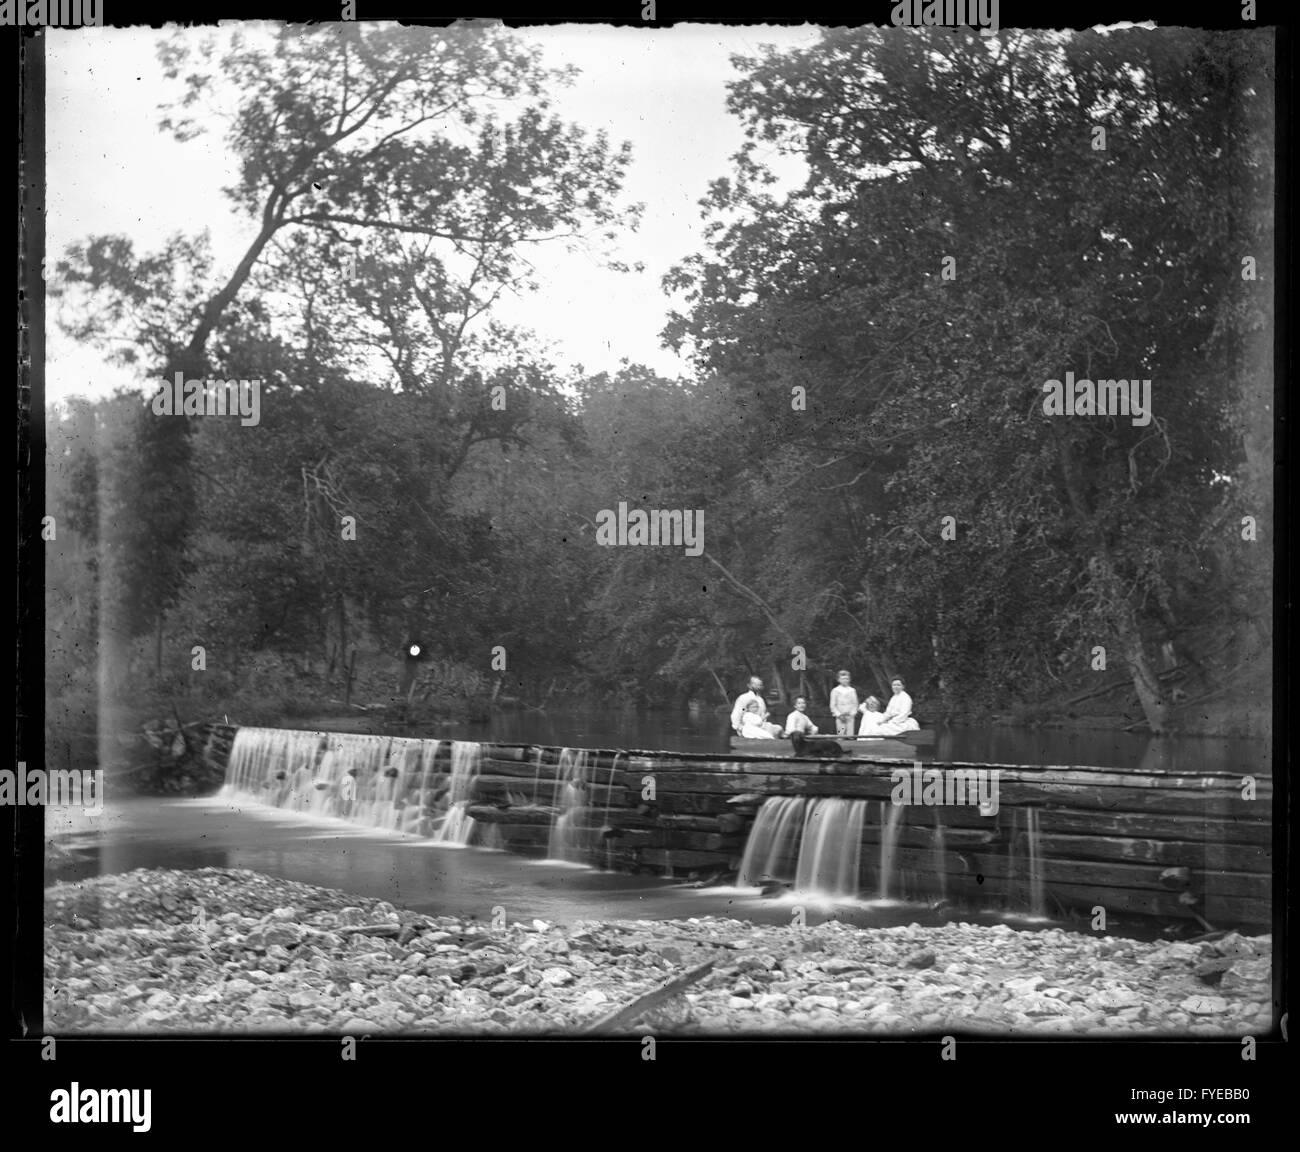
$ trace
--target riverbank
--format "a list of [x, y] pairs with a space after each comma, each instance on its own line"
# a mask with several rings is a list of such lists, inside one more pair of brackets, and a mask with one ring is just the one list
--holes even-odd
[[[46, 889], [46, 1030], [53, 1033], [393, 1033], [438, 1035], [575, 1034], [678, 978], [713, 963], [703, 977], [641, 1016], [640, 1024], [661, 1035], [990, 1033], [994, 1034], [1241, 1035], [1270, 1029], [1271, 939], [1231, 934], [1206, 943], [1151, 943], [1055, 930], [1035, 932], [963, 924], [857, 929], [833, 922], [813, 927], [776, 927], [717, 917], [657, 921], [611, 920], [557, 926], [540, 921], [510, 922], [507, 902], [470, 919], [420, 915], [381, 901], [241, 870], [206, 868], [192, 871], [144, 870]], [[616, 1030], [629, 1034], [639, 1020], [625, 1017]]]

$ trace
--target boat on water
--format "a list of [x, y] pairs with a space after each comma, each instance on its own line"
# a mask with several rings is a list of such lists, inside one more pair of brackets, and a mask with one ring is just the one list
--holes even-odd
[[[747, 738], [733, 735], [730, 739], [731, 751], [774, 758], [820, 758], [831, 755], [846, 759], [863, 760], [883, 757], [910, 759], [915, 758], [920, 747], [934, 744], [935, 738], [933, 729], [921, 729], [889, 737], [848, 737], [820, 736], [808, 738], [804, 749], [796, 750], [791, 739]], [[837, 754], [831, 750], [831, 744], [838, 746], [840, 750]]]

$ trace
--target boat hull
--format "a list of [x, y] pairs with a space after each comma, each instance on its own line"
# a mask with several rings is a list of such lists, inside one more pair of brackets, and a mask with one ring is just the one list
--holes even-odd
[[[919, 742], [911, 742], [898, 738], [825, 738], [820, 737], [813, 738], [820, 742], [824, 739], [835, 740], [845, 754], [838, 759], [865, 760], [884, 758], [911, 759], [917, 758]], [[818, 759], [827, 758], [823, 752], [807, 751], [801, 757], [795, 752], [791, 741], [787, 739], [744, 738], [733, 736], [730, 741], [731, 751], [770, 758], [791, 759]], [[904, 734], [914, 736], [922, 733]]]

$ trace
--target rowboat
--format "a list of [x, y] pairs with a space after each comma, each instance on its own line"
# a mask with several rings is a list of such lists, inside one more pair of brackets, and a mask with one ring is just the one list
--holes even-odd
[[849, 759], [871, 759], [880, 757], [912, 759], [917, 755], [918, 747], [933, 744], [935, 740], [933, 729], [922, 729], [889, 737], [810, 737], [819, 750], [796, 751], [790, 739], [773, 739], [730, 737], [731, 751], [774, 758], [821, 757], [827, 753], [827, 743], [833, 741], [841, 749], [839, 756]]

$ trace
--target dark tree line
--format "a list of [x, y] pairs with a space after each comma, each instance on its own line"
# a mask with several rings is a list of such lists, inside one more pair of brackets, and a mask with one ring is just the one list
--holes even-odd
[[[189, 673], [193, 645], [213, 653], [215, 697], [294, 678], [304, 696], [335, 691], [352, 648], [394, 651], [412, 634], [429, 637], [444, 674], [519, 697], [718, 702], [748, 670], [818, 692], [841, 664], [881, 686], [901, 670], [932, 717], [1076, 695], [1098, 679], [1098, 649], [1127, 680], [1153, 730], [1181, 722], [1168, 670], [1184, 669], [1179, 695], [1190, 702], [1216, 693], [1242, 669], [1267, 671], [1271, 531], [1272, 55], [1266, 36], [1175, 31], [974, 36], [942, 30], [833, 30], [810, 48], [743, 59], [729, 100], [750, 141], [704, 199], [709, 246], [676, 267], [664, 286], [684, 295], [664, 337], [694, 356], [695, 379], [674, 383], [631, 365], [613, 377], [557, 372], [534, 337], [493, 319], [502, 293], [532, 288], [526, 248], [545, 241], [600, 246], [630, 214], [620, 192], [629, 152], [549, 116], [545, 93], [563, 80], [507, 31], [363, 30], [348, 25], [202, 51], [178, 37], [162, 55], [184, 91], [165, 124], [184, 139], [218, 76], [243, 94], [227, 137], [241, 164], [232, 200], [259, 228], [234, 270], [214, 269], [203, 238], [179, 238], [143, 257], [122, 237], [90, 236], [57, 265], [68, 328], [160, 380], [174, 375], [262, 379], [261, 422], [154, 417], [139, 395], [80, 405], [51, 424], [50, 498], [69, 529], [49, 562], [56, 694], [96, 645], [120, 664], [122, 689]], [[705, 551], [598, 547], [594, 518], [624, 500], [632, 507], [703, 510]], [[1043, 383], [1065, 375], [1151, 379], [1151, 418], [1049, 416]], [[779, 193], [762, 161], [774, 149], [799, 154], [809, 174], [799, 189]]]

